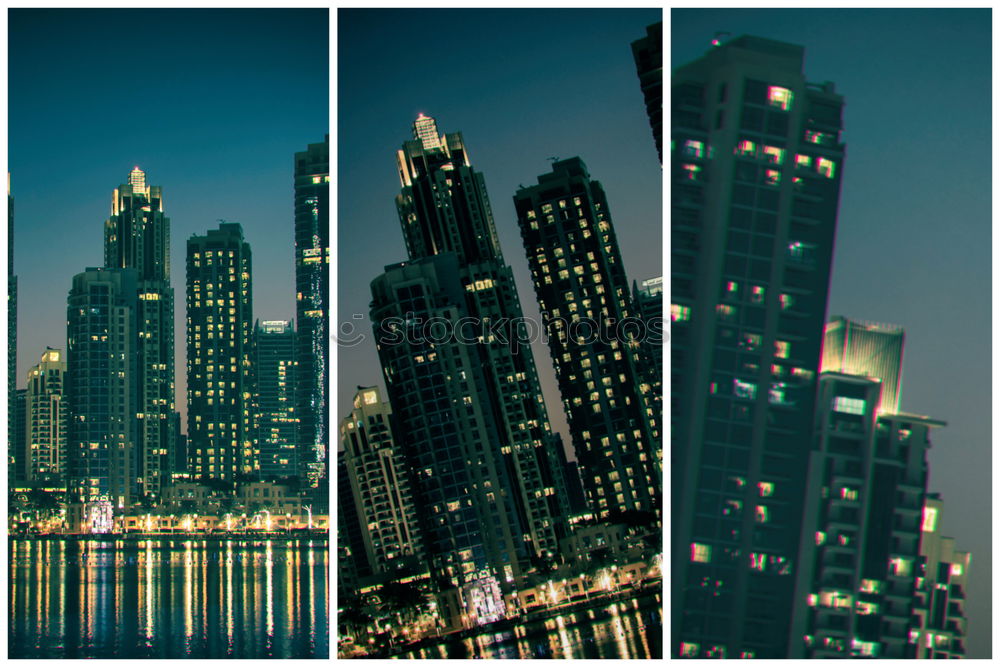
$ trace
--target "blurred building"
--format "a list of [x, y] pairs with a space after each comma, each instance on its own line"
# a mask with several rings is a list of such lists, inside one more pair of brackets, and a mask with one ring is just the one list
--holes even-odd
[[[673, 656], [781, 658], [787, 652], [799, 543], [816, 394], [844, 153], [841, 137], [843, 100], [832, 83], [812, 84], [803, 73], [804, 49], [800, 46], [744, 35], [712, 47], [703, 57], [674, 69], [672, 77], [671, 170], [671, 321], [672, 535], [671, 652]], [[767, 504], [768, 521], [757, 520], [758, 504]]]
[[256, 437], [259, 450], [260, 472], [263, 477], [273, 479], [299, 476], [297, 437], [299, 423], [296, 411], [295, 393], [297, 380], [296, 369], [296, 334], [291, 321], [263, 321], [255, 326], [254, 353], [254, 366], [256, 378]]
[[632, 50], [650, 124], [652, 129], [658, 155], [662, 164], [662, 21], [647, 27], [646, 36], [632, 43]]
[[60, 349], [47, 348], [39, 363], [28, 371], [25, 398], [25, 423], [24, 457], [26, 464], [24, 481], [60, 486], [65, 485], [67, 445], [67, 408], [65, 398], [66, 361]]

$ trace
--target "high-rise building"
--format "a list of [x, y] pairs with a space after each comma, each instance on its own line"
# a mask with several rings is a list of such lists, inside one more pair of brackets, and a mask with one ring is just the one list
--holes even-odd
[[354, 399], [354, 410], [340, 423], [340, 436], [350, 491], [353, 495], [367, 561], [377, 574], [392, 574], [408, 566], [419, 567], [422, 554], [414, 504], [410, 489], [409, 472], [406, 461], [393, 430], [391, 405], [382, 399], [378, 387], [360, 387]]
[[915, 627], [910, 630], [909, 641], [916, 651], [909, 657], [920, 658], [965, 658], [965, 640], [967, 629], [965, 603], [971, 557], [969, 553], [956, 550], [954, 539], [943, 535], [940, 528], [943, 503], [939, 494], [928, 494], [923, 513], [920, 558], [917, 581], [917, 599], [914, 611]]
[[652, 129], [658, 155], [662, 164], [662, 21], [647, 27], [647, 36], [632, 42], [632, 48], [633, 54], [650, 124]]
[[[796, 572], [797, 590], [789, 651], [789, 657], [863, 657], [902, 658], [913, 657], [908, 647], [918, 579], [922, 520], [928, 474], [927, 461], [931, 429], [944, 423], [917, 415], [880, 413], [881, 379], [829, 371], [820, 377], [816, 421], [818, 444], [811, 452], [799, 564]], [[763, 487], [753, 505], [754, 520], [765, 525], [785, 509], [772, 506], [773, 487]], [[772, 555], [761, 553], [763, 567], [772, 567]]]
[[[787, 650], [804, 495], [834, 237], [844, 154], [840, 136], [843, 101], [831, 83], [812, 84], [803, 75], [803, 47], [744, 35], [712, 48], [702, 58], [675, 69], [672, 82], [672, 202], [671, 317], [672, 537], [671, 654], [694, 657], [784, 657]], [[759, 521], [756, 508], [767, 492], [768, 521]]]
[[26, 423], [26, 437], [24, 443], [24, 458], [26, 465], [24, 482], [45, 482], [62, 486], [65, 481], [67, 445], [67, 417], [65, 397], [66, 362], [60, 349], [47, 348], [39, 363], [30, 369], [27, 376], [25, 413]]
[[8, 375], [7, 379], [8, 415], [8, 448], [7, 452], [8, 470], [8, 480], [23, 479], [14, 472], [19, 469], [23, 475], [24, 465], [17, 463], [18, 451], [20, 443], [15, 436], [15, 431], [13, 422], [16, 412], [15, 398], [16, 394], [17, 354], [17, 278], [14, 273], [14, 201], [11, 193], [10, 182], [10, 173], [8, 173], [8, 264], [7, 268], [8, 280]]
[[[423, 546], [440, 591], [449, 591], [455, 598], [438, 600], [440, 610], [462, 606], [467, 624], [476, 625], [505, 616], [505, 599], [529, 565], [531, 528], [520, 506], [510, 453], [512, 449], [497, 420], [496, 385], [492, 385], [474, 332], [468, 332], [467, 344], [423, 330], [431, 320], [455, 332], [471, 316], [456, 254], [444, 253], [388, 267], [372, 284], [373, 297], [371, 315], [381, 365], [389, 390], [401, 448], [413, 477], [413, 493]], [[532, 503], [547, 503], [550, 497], [542, 493]]]
[[170, 283], [170, 221], [164, 214], [161, 186], [147, 185], [145, 173], [136, 166], [129, 175], [128, 181], [113, 191], [111, 214], [104, 224], [105, 268], [135, 269], [138, 277], [138, 304], [136, 340], [138, 404], [135, 414], [138, 432], [136, 456], [140, 494], [154, 500], [160, 497], [163, 485], [170, 480], [172, 453], [176, 438], [172, 416], [175, 410], [174, 349], [174, 293]]
[[110, 530], [112, 514], [123, 512], [139, 499], [138, 422], [134, 415], [140, 410], [137, 363], [139, 297], [137, 269], [89, 268], [74, 277], [68, 299], [67, 318], [67, 361], [65, 393], [70, 409], [67, 436], [68, 489], [72, 503], [83, 503], [88, 532], [106, 532]]
[[640, 284], [633, 283], [633, 303], [638, 317], [642, 323], [640, 347], [642, 368], [645, 380], [651, 386], [651, 398], [655, 418], [658, 423], [663, 423], [662, 401], [663, 395], [663, 351], [665, 342], [663, 312], [663, 277], [660, 276], [644, 280]]
[[233, 481], [238, 477], [256, 476], [259, 471], [253, 415], [254, 383], [252, 357], [253, 316], [252, 311], [251, 250], [238, 223], [221, 222], [218, 229], [209, 231], [203, 236], [193, 235], [187, 242], [187, 370], [189, 471], [193, 477]]
[[[413, 139], [405, 142], [396, 155], [401, 187], [396, 203], [410, 261], [452, 253], [457, 264], [457, 277], [437, 272], [437, 280], [456, 280], [464, 298], [455, 300], [478, 325], [477, 331], [466, 331], [474, 341], [451, 341], [451, 347], [473, 343], [472, 349], [483, 367], [481, 410], [491, 413], [496, 433], [492, 440], [512, 484], [503, 491], [511, 498], [518, 524], [515, 531], [525, 543], [529, 556], [546, 560], [558, 553], [558, 540], [567, 533], [567, 508], [564, 472], [565, 454], [550, 425], [541, 390], [512, 271], [505, 262], [499, 244], [483, 174], [474, 169], [461, 133], [439, 134], [435, 119], [421, 114], [413, 124]], [[397, 408], [397, 378], [387, 375], [388, 393], [392, 403]], [[455, 285], [439, 287], [449, 294]]]
[[298, 453], [296, 443], [298, 421], [295, 400], [296, 376], [296, 333], [291, 321], [263, 321], [255, 326], [254, 365], [256, 377], [256, 424], [261, 476], [273, 479], [298, 476]]
[[298, 455], [299, 475], [315, 484], [323, 472], [329, 443], [328, 424], [329, 348], [329, 304], [328, 300], [329, 268], [329, 137], [321, 143], [310, 144], [304, 152], [295, 153], [294, 187], [296, 312], [297, 334], [297, 373]]
[[591, 508], [603, 519], [628, 511], [660, 512], [661, 485], [657, 461], [661, 448], [659, 416], [655, 412], [651, 385], [641, 366], [639, 333], [624, 266], [614, 231], [606, 196], [600, 183], [591, 179], [584, 163], [578, 157], [555, 162], [550, 173], [538, 176], [538, 185], [519, 189], [513, 199], [537, 297], [581, 475]]

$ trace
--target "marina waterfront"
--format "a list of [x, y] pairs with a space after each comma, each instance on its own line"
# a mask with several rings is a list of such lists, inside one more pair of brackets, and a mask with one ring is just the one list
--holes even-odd
[[392, 657], [401, 658], [485, 658], [523, 659], [540, 658], [646, 659], [662, 657], [662, 595], [658, 592], [635, 597], [598, 600], [548, 618], [535, 620], [501, 631], [492, 629], [460, 638], [443, 639], [433, 645], [403, 652]]
[[329, 629], [328, 544], [326, 539], [236, 539], [218, 540], [156, 538], [143, 540], [9, 539], [10, 558], [8, 658], [326, 658], [329, 654]]

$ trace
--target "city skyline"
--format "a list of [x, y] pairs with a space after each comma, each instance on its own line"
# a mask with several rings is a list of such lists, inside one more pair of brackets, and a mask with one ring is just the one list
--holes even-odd
[[[605, 187], [611, 204], [629, 283], [662, 275], [661, 173], [630, 45], [646, 35], [646, 27], [661, 20], [661, 10], [394, 10], [391, 24], [379, 20], [381, 10], [340, 10], [339, 135], [338, 324], [350, 324], [367, 339], [356, 347], [339, 346], [336, 413], [339, 418], [349, 410], [357, 385], [383, 384], [368, 319], [369, 282], [382, 268], [407, 256], [393, 202], [400, 183], [392, 159], [419, 113], [436, 118], [439, 127], [462, 132], [477, 170], [485, 175], [500, 247], [513, 272], [525, 317], [540, 320], [512, 200], [519, 186], [530, 185], [551, 166], [552, 159], [579, 155]], [[454, 35], [454, 40], [424, 44], [427, 58], [447, 59], [447, 53], [459, 51], [466, 55], [446, 71], [393, 68], [394, 53], [376, 48], [382, 40], [398, 44], [420, 26]], [[568, 429], [547, 346], [537, 341], [532, 349], [553, 430], [561, 434], [569, 457], [573, 458]], [[502, 46], [505, 29], [523, 35], [524, 48], [512, 53]], [[512, 84], [534, 101], [527, 106], [505, 92]], [[566, 63], [556, 79], [541, 63]], [[502, 66], [491, 54], [506, 53]], [[351, 252], [365, 244], [367, 252]]]
[[[905, 389], [900, 406], [905, 411], [931, 415], [949, 423], [934, 433], [928, 490], [940, 493], [946, 508], [943, 532], [972, 554], [969, 589], [989, 590], [992, 578], [990, 526], [988, 497], [968, 490], [991, 487], [990, 368], [990, 308], [990, 42], [989, 10], [788, 10], [672, 9], [672, 66], [699, 58], [723, 29], [723, 40], [749, 34], [805, 46], [810, 81], [833, 80], [846, 99], [844, 133], [848, 146], [827, 314], [895, 324], [906, 328]], [[969, 618], [968, 657], [989, 655], [990, 597], [971, 595], [965, 610]], [[949, 128], [944, 134], [930, 129]]]
[[[255, 254], [254, 317], [261, 320], [295, 320], [293, 175], [295, 154], [328, 134], [328, 47], [327, 10], [11, 10], [10, 19], [9, 127], [9, 167], [15, 210], [15, 272], [18, 277], [18, 324], [17, 387], [24, 387], [26, 373], [47, 346], [65, 348], [65, 301], [73, 275], [88, 267], [103, 265], [102, 226], [109, 216], [112, 193], [138, 165], [148, 182], [162, 187], [165, 212], [171, 223], [171, 286], [175, 289], [176, 405], [186, 425], [185, 307], [183, 293], [186, 240], [224, 221], [240, 223]], [[119, 31], [138, 22], [147, 26], [149, 36], [162, 35], [168, 47], [156, 50], [139, 49], [146, 69], [168, 84], [171, 91], [162, 104], [144, 105], [142, 114], [109, 116], [100, 94], [110, 73], [123, 71], [112, 46]], [[179, 31], [190, 34], [193, 46], [177, 47], [166, 37]], [[74, 100], [74, 115], [67, 119], [57, 96]], [[85, 35], [73, 28], [83, 20], [93, 27]], [[84, 40], [106, 43], [106, 48], [83, 47]], [[47, 257], [45, 262], [25, 261], [32, 256]]]

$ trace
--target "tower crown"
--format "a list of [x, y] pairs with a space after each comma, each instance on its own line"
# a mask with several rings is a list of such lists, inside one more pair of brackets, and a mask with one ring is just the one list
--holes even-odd
[[413, 125], [413, 134], [415, 139], [421, 142], [423, 149], [429, 151], [441, 149], [443, 145], [439, 134], [437, 128], [435, 119], [420, 113]]

